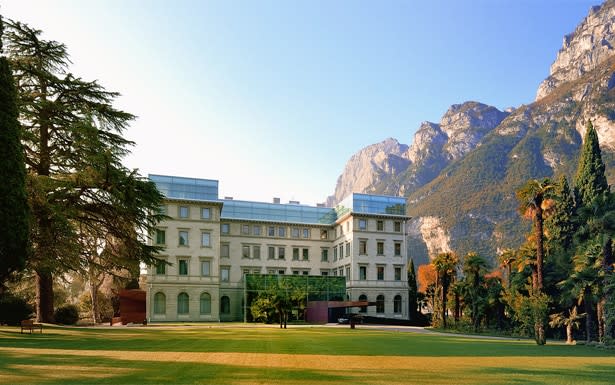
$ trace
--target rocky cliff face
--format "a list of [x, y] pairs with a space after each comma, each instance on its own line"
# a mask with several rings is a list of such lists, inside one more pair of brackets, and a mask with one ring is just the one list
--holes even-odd
[[615, 20], [615, 1], [607, 1], [603, 5], [592, 7], [588, 15], [571, 34], [564, 36], [563, 45], [550, 69], [550, 74], [540, 85], [537, 92], [536, 101], [542, 99], [563, 83], [575, 80], [581, 76], [594, 69], [613, 55], [615, 42], [615, 31], [612, 24]]
[[411, 146], [401, 144], [395, 139], [389, 138], [382, 142], [367, 146], [352, 156], [338, 180], [334, 194], [327, 199], [328, 205], [334, 205], [353, 192], [384, 193], [394, 195], [406, 195], [434, 179], [447, 165], [461, 158], [479, 144], [484, 135], [497, 126], [508, 114], [494, 107], [475, 102], [467, 102], [462, 104], [451, 106], [443, 116], [440, 123], [423, 122], [416, 132]]
[[342, 174], [338, 179], [334, 195], [327, 198], [327, 205], [332, 206], [353, 192], [372, 192], [375, 186], [384, 179], [393, 177], [407, 168], [410, 161], [403, 156], [408, 151], [408, 146], [404, 144], [400, 144], [396, 139], [389, 138], [379, 143], [373, 144], [364, 148], [352, 156], [348, 162]]
[[[394, 144], [390, 153], [381, 145], [373, 162], [370, 157], [370, 146], [358, 152], [347, 164], [330, 203], [334, 203], [350, 192], [369, 192], [408, 196], [409, 213], [413, 218], [408, 244], [411, 255], [419, 263], [441, 251], [453, 250], [462, 254], [473, 250], [493, 258], [501, 248], [518, 246], [524, 239], [530, 223], [521, 219], [516, 212], [518, 204], [514, 195], [517, 188], [531, 178], [551, 177], [563, 174], [573, 179], [586, 122], [591, 119], [597, 130], [610, 183], [615, 180], [615, 52], [612, 47], [615, 42], [615, 0], [610, 0], [599, 7], [593, 7], [586, 18], [573, 33], [564, 38], [564, 44], [551, 68], [550, 76], [539, 86], [536, 102], [503, 112], [482, 103], [468, 102], [451, 106], [438, 124], [427, 122], [421, 124], [410, 146], [401, 145], [392, 139], [385, 140]], [[380, 166], [389, 156], [396, 160], [395, 167]]]

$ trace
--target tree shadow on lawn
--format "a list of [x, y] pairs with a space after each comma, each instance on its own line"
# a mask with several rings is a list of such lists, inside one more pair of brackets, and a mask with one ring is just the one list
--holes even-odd
[[613, 365], [584, 365], [581, 367], [573, 367], [553, 369], [537, 368], [523, 369], [518, 367], [512, 368], [507, 367], [485, 368], [476, 371], [481, 374], [495, 375], [500, 378], [505, 378], [507, 384], [539, 385], [550, 384], [565, 385], [598, 384], [611, 385], [615, 383], [615, 373]]
[[120, 360], [96, 357], [83, 357], [70, 355], [47, 355], [25, 356], [21, 354], [0, 353], [0, 385], [17, 383], [38, 384], [139, 384], [143, 383], [152, 384], [235, 384], [239, 383], [284, 384], [332, 384], [349, 383], [366, 384], [360, 378], [330, 373], [324, 371], [286, 368], [254, 368], [238, 366], [203, 363], [161, 362]]
[[225, 352], [353, 356], [480, 357], [511, 357], [515, 356], [538, 357], [615, 357], [615, 351], [599, 349], [591, 346], [552, 344], [538, 346], [531, 340], [493, 340], [452, 336], [359, 330], [333, 330], [329, 333], [316, 329], [298, 329], [281, 331], [274, 329], [239, 329], [221, 332], [211, 329], [189, 330], [160, 330], [133, 328], [117, 329], [56, 328], [50, 326], [41, 334], [19, 334], [19, 328], [0, 330], [0, 347], [32, 348], [37, 349], [110, 350], [159, 352]]

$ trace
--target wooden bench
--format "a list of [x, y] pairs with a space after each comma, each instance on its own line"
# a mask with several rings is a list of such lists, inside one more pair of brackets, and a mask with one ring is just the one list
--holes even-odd
[[29, 330], [31, 335], [33, 331], [33, 329], [39, 328], [40, 332], [41, 334], [42, 332], [42, 324], [36, 323], [32, 320], [22, 320], [21, 323], [21, 332], [23, 335], [24, 330]]

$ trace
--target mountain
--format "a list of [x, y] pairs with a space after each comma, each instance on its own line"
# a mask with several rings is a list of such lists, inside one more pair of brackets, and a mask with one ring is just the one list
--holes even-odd
[[505, 111], [477, 102], [468, 102], [451, 106], [439, 123], [423, 122], [417, 131], [411, 145], [406, 146], [393, 139], [364, 148], [349, 160], [329, 201], [333, 204], [350, 192], [367, 192], [406, 196], [411, 216], [409, 246], [416, 263], [426, 263], [430, 256], [442, 251], [454, 250], [462, 255], [472, 250], [493, 258], [502, 248], [519, 246], [529, 229], [529, 222], [521, 219], [516, 211], [518, 204], [514, 192], [530, 178], [555, 177], [564, 173], [571, 182], [575, 172], [586, 121], [591, 120], [598, 133], [610, 184], [615, 180], [615, 36], [615, 0], [609, 0], [602, 5], [593, 8], [572, 34], [567, 35], [547, 78], [539, 85], [535, 102]]

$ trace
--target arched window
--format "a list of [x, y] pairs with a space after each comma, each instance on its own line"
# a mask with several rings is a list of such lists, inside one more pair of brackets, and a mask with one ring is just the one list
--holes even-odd
[[211, 295], [205, 292], [201, 294], [200, 299], [200, 314], [211, 314]]
[[223, 314], [229, 314], [230, 312], [230, 298], [227, 296], [222, 296], [220, 302], [220, 313]]
[[[365, 294], [361, 294], [363, 295], [360, 295], [358, 300], [361, 301], [367, 301], [367, 296]], [[367, 311], [367, 306], [362, 306], [359, 311], [362, 313], [366, 313]]]
[[379, 313], [384, 313], [385, 305], [385, 299], [384, 295], [378, 295], [376, 299], [376, 312]]
[[394, 298], [393, 302], [394, 308], [394, 313], [401, 313], [402, 305], [402, 299], [401, 295], [396, 295]]
[[177, 313], [180, 314], [188, 314], [189, 312], [189, 297], [187, 293], [183, 292], [178, 295], [177, 300]]
[[164, 293], [160, 292], [159, 292], [154, 295], [154, 314], [165, 314], [166, 312], [166, 297]]

